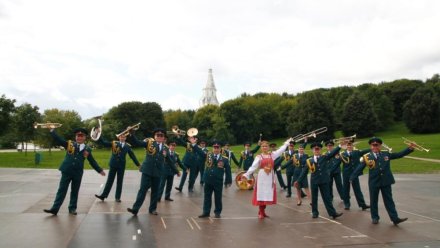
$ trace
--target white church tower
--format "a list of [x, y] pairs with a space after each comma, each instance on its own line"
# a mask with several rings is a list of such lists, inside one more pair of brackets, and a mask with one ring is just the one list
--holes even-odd
[[216, 96], [216, 90], [214, 82], [212, 73], [212, 69], [209, 69], [208, 74], [208, 78], [207, 83], [204, 89], [203, 90], [203, 94], [201, 99], [200, 100], [200, 108], [209, 104], [214, 105], [219, 105], [219, 103]]

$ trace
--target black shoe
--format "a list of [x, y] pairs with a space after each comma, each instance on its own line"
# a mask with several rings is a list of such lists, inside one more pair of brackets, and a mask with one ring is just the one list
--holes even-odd
[[298, 201], [300, 202], [297, 202], [297, 206], [298, 206], [302, 205], [302, 201]]
[[373, 219], [372, 222], [372, 224], [378, 224], [379, 222], [379, 220], [377, 219]]
[[193, 189], [189, 189], [188, 192], [190, 192], [190, 193], [194, 192]]
[[102, 201], [106, 200], [105, 199], [105, 197], [95, 194], [95, 197], [101, 200]]
[[135, 216], [137, 216], [138, 211], [134, 210], [130, 208], [127, 208], [127, 211], [131, 213]]
[[171, 198], [165, 198], [166, 201], [175, 201]]
[[199, 215], [198, 218], [208, 218], [209, 216], [209, 214], [201, 214], [203, 215]]
[[370, 206], [369, 205], [366, 205], [362, 206], [362, 211], [365, 211], [366, 209], [370, 209]]
[[287, 194], [286, 197], [289, 198], [291, 197], [291, 194]]
[[314, 214], [313, 213], [312, 218], [318, 218], [319, 215], [318, 214]]
[[155, 211], [148, 212], [152, 215], [158, 215], [158, 212], [156, 211]]
[[181, 193], [182, 191], [183, 190], [178, 187], [175, 187], [175, 189]]
[[45, 209], [43, 210], [45, 213], [49, 213], [53, 215], [57, 215], [57, 211], [50, 209]]
[[302, 190], [301, 193], [301, 198], [303, 198], [307, 197], [307, 193], [306, 195]]
[[221, 215], [219, 214], [215, 214], [215, 218], [221, 218]]
[[122, 201], [119, 199], [115, 199], [116, 202], [120, 203]]
[[397, 220], [393, 221], [393, 224], [397, 226], [398, 224], [406, 221], [407, 220], [409, 219], [407, 218], [397, 218]]
[[344, 210], [350, 210], [350, 207], [344, 207]]
[[77, 215], [77, 214], [76, 210], [69, 210], [69, 214], [73, 215]]
[[334, 219], [336, 219], [336, 218], [341, 216], [344, 214], [342, 213], [337, 213], [331, 217]]

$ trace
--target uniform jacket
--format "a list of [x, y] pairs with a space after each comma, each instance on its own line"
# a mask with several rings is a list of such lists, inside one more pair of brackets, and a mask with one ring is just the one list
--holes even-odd
[[131, 135], [131, 143], [136, 146], [144, 147], [146, 152], [145, 158], [141, 166], [141, 172], [153, 177], [159, 177], [163, 174], [165, 163], [169, 163], [169, 151], [168, 147], [164, 144], [162, 144], [162, 148], [160, 151], [159, 144], [154, 139], [150, 138], [145, 141], [141, 141], [137, 139], [134, 135]]
[[[239, 162], [239, 167], [245, 168], [250, 168], [254, 160], [254, 156], [257, 151], [258, 151], [260, 147], [258, 144], [255, 148], [246, 153], [247, 152], [243, 151], [242, 150]], [[242, 166], [244, 162], [244, 166], [242, 167]]]
[[340, 148], [339, 146], [328, 153], [319, 156], [316, 164], [314, 160], [314, 155], [312, 155], [308, 158], [306, 162], [308, 164], [302, 170], [301, 174], [298, 180], [296, 180], [300, 182], [304, 180], [304, 178], [307, 176], [309, 169], [311, 173], [311, 184], [320, 184], [329, 183], [330, 179], [328, 169], [328, 160], [337, 154], [338, 154]]
[[[370, 149], [366, 149], [362, 150], [353, 150], [348, 156], [348, 152], [347, 150], [339, 154], [343, 165], [343, 176], [344, 180], [349, 180], [350, 177], [360, 162], [360, 159], [362, 156], [370, 151]], [[361, 170], [360, 175], [362, 175], [363, 174]]]
[[133, 161], [136, 166], [140, 166], [140, 164], [132, 150], [130, 145], [126, 142], [125, 143], [123, 147], [122, 148], [122, 144], [118, 141], [115, 141], [109, 142], [105, 140], [101, 137], [97, 142], [105, 147], [111, 147], [112, 149], [112, 154], [109, 163], [110, 168], [118, 169], [121, 168], [125, 168], [126, 162], [126, 155], [128, 154]]
[[[223, 156], [220, 154], [216, 155], [210, 152], [206, 156], [206, 160], [204, 173], [203, 177], [205, 183], [210, 184], [219, 185], [223, 184], [223, 179], [225, 185], [232, 183], [231, 169], [228, 158]], [[203, 151], [196, 145], [193, 149], [200, 154], [203, 155]]]

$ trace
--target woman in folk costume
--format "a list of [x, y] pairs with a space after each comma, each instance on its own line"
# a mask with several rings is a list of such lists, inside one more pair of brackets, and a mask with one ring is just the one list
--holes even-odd
[[258, 217], [261, 219], [268, 217], [265, 212], [266, 205], [276, 204], [277, 200], [276, 195], [276, 188], [274, 166], [274, 160], [281, 156], [288, 146], [291, 139], [289, 138], [279, 149], [273, 152], [269, 150], [269, 144], [266, 140], [261, 142], [261, 147], [262, 153], [257, 156], [256, 157], [252, 165], [248, 170], [243, 176], [244, 178], [249, 179], [252, 174], [259, 168], [258, 176], [255, 183], [254, 188], [252, 203], [255, 206], [259, 206], [259, 210]]

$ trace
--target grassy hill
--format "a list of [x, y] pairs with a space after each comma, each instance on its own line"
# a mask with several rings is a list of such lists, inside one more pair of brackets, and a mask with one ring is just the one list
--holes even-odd
[[[413, 152], [410, 156], [440, 160], [440, 133], [436, 134], [418, 135], [410, 133], [403, 123], [397, 123], [386, 131], [376, 134], [376, 136], [382, 138], [385, 144], [393, 148], [393, 151], [399, 151], [407, 147], [403, 142], [402, 136], [412, 140], [425, 147], [431, 150], [429, 153], [418, 151]], [[27, 154], [15, 152], [9, 153], [0, 153], [0, 167], [29, 168], [57, 168], [64, 157], [64, 152], [59, 151], [45, 152], [41, 152], [42, 156], [42, 162], [38, 165], [34, 165], [35, 153], [32, 151]], [[392, 161], [393, 172], [397, 173], [440, 173], [440, 163], [416, 160], [407, 158], [395, 160]], [[100, 165], [108, 170], [108, 160], [110, 156], [110, 149], [100, 149], [93, 151], [93, 155]], [[142, 161], [145, 155], [144, 149], [140, 148], [136, 148], [135, 153], [138, 159]], [[368, 139], [359, 139], [358, 149], [368, 148]], [[244, 148], [240, 145], [231, 147], [239, 160], [239, 154]], [[127, 156], [127, 169], [137, 169]], [[181, 159], [184, 154], [184, 150], [181, 146], [176, 149], [181, 155]], [[272, 140], [279, 145], [282, 144], [285, 139]], [[335, 137], [342, 137], [341, 133], [337, 132]], [[311, 155], [310, 148], [305, 151]], [[87, 163], [85, 168], [91, 168]], [[233, 169], [237, 170], [234, 164]]]

